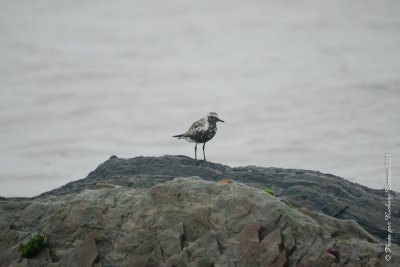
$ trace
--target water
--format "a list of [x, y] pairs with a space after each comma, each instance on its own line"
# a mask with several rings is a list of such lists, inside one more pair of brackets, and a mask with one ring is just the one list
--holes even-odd
[[210, 111], [217, 111], [226, 124], [219, 124], [218, 134], [206, 147], [208, 160], [234, 166], [253, 165], [311, 169], [334, 174], [373, 188], [383, 188], [385, 183], [384, 152], [392, 153], [392, 187], [399, 191], [400, 155], [400, 15], [400, 1], [386, 1], [306, 1], [214, 1], [75, 1], [67, 0], [10, 1], [0, 0], [0, 196], [32, 196], [84, 177], [99, 164], [114, 154], [120, 157], [151, 156], [178, 154], [193, 156], [193, 145], [170, 137], [185, 132], [190, 124]]

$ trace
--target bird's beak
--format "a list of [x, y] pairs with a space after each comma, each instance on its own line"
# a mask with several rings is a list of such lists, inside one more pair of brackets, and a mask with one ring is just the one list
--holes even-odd
[[224, 123], [224, 121], [218, 118], [218, 122], [219, 121]]

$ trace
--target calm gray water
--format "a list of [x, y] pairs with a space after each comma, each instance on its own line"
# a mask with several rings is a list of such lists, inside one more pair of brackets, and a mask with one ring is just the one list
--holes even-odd
[[207, 146], [208, 160], [234, 166], [253, 165], [311, 169], [334, 174], [373, 188], [383, 188], [385, 183], [384, 152], [392, 153], [392, 187], [400, 191], [400, 119], [400, 1], [342, 0], [338, 1], [304, 0], [262, 1], [189, 1], [185, 0], [151, 1], [0, 0], [0, 196], [32, 196], [84, 177], [99, 164], [114, 154], [120, 157], [151, 156], [178, 154], [193, 156], [193, 145], [170, 137], [186, 131], [190, 124], [210, 111], [217, 111], [226, 124], [219, 124], [218, 134]]

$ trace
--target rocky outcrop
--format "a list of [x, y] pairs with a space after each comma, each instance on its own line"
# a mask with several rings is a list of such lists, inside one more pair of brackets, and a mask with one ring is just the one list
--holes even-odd
[[[0, 265], [39, 266], [220, 266], [400, 266], [400, 259], [395, 257], [386, 265], [381, 242], [371, 235], [352, 220], [341, 220], [304, 208], [293, 208], [260, 189], [239, 182], [223, 183], [204, 180], [198, 177], [178, 178], [151, 186], [146, 185], [150, 177], [138, 181], [144, 185], [136, 188], [101, 182], [89, 183], [91, 188], [79, 188], [78, 183], [34, 199], [0, 201]], [[46, 236], [49, 246], [33, 259], [20, 259], [17, 252], [18, 244], [26, 240], [32, 232], [41, 232]], [[400, 248], [392, 243], [392, 255], [400, 255]], [[119, 173], [109, 172], [110, 181], [116, 181]], [[108, 164], [117, 164], [116, 158], [98, 168], [99, 173]], [[85, 182], [95, 179], [93, 172]], [[213, 170], [203, 166], [204, 172]]]
[[[354, 220], [370, 233], [383, 240], [387, 238], [387, 224], [384, 218], [384, 204], [387, 200], [384, 191], [371, 189], [361, 185], [350, 182], [342, 178], [329, 174], [325, 174], [315, 171], [293, 169], [271, 168], [264, 168], [252, 166], [232, 168], [224, 165], [208, 162], [202, 162], [196, 165], [196, 161], [188, 157], [182, 156], [140, 157], [129, 159], [124, 159], [113, 156], [85, 178], [68, 184], [58, 189], [42, 194], [39, 199], [48, 196], [63, 195], [81, 191], [87, 188], [92, 188], [98, 183], [104, 182], [134, 188], [148, 188], [162, 182], [168, 181], [177, 177], [198, 176], [205, 180], [214, 181], [219, 179], [226, 178], [262, 189], [266, 187], [272, 188], [280, 199], [289, 202], [299, 208], [304, 207], [337, 218]], [[395, 199], [392, 203], [392, 216], [391, 221], [393, 229], [400, 229], [400, 207], [399, 194], [393, 192]], [[400, 236], [397, 232], [392, 237], [392, 242], [400, 244]]]

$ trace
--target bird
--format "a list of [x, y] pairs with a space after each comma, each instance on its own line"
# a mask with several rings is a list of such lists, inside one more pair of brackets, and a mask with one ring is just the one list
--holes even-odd
[[213, 112], [209, 112], [206, 116], [194, 122], [186, 133], [172, 136], [175, 138], [184, 139], [189, 142], [195, 142], [195, 160], [197, 161], [197, 143], [203, 143], [203, 152], [204, 162], [206, 162], [205, 150], [205, 146], [206, 142], [210, 141], [215, 135], [217, 131], [217, 122], [225, 122], [219, 118], [217, 113]]

